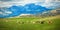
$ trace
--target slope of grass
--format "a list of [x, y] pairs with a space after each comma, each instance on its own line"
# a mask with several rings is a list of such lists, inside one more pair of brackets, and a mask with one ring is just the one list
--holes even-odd
[[[60, 30], [60, 15], [58, 16], [51, 17], [41, 18], [10, 18], [2, 19], [1, 17], [0, 22], [0, 30]], [[39, 21], [42, 20], [46, 22], [43, 24], [39, 23], [32, 23], [38, 21]], [[47, 20], [52, 20], [52, 21], [51, 25], [50, 23], [46, 23], [49, 21]], [[25, 23], [20, 23], [20, 22], [24, 22]]]

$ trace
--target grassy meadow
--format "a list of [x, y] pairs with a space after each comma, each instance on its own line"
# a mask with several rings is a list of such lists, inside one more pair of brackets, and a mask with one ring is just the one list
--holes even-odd
[[[58, 16], [54, 16], [42, 18], [36, 18], [38, 17], [32, 18], [25, 17], [23, 18], [0, 18], [0, 30], [60, 30], [60, 15], [56, 15]], [[42, 23], [40, 22], [45, 21]]]

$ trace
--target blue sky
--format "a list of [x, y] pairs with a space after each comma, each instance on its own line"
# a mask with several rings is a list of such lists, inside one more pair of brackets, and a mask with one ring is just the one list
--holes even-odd
[[0, 18], [3, 17], [4, 18], [5, 17], [9, 17], [18, 16], [22, 14], [31, 14], [35, 15], [39, 13], [41, 14], [42, 13], [46, 11], [48, 11], [53, 10], [45, 7], [43, 7], [39, 5], [35, 5], [34, 3], [29, 3], [31, 4], [27, 4], [23, 6], [18, 6], [14, 5], [8, 8], [7, 7], [5, 8], [1, 8], [0, 11]]
[[[60, 2], [53, 2], [53, 0], [6, 0], [6, 1], [5, 0], [0, 0], [0, 8], [2, 7], [9, 7], [7, 9], [0, 9], [0, 17], [8, 17], [9, 16], [10, 17], [10, 15], [15, 16], [19, 15], [22, 11], [23, 13], [28, 13], [28, 14], [30, 13], [30, 14], [38, 13], [38, 12], [40, 13], [45, 11], [48, 11], [49, 9], [54, 9], [54, 8], [57, 8], [60, 7]], [[36, 11], [37, 9], [38, 11]], [[15, 10], [14, 7], [15, 7]], [[23, 10], [23, 11], [20, 10]], [[37, 5], [39, 5], [37, 6]], [[34, 10], [32, 11], [32, 10]], [[52, 2], [53, 2], [53, 3]], [[31, 4], [30, 4], [31, 3]], [[32, 3], [33, 3], [33, 4]], [[27, 5], [27, 6], [26, 6]], [[41, 7], [40, 7], [41, 6]], [[32, 8], [33, 7], [33, 8]], [[9, 8], [10, 8], [10, 9]], [[12, 9], [11, 9], [12, 8]], [[27, 11], [26, 11], [27, 10]], [[28, 12], [29, 11], [29, 12]]]

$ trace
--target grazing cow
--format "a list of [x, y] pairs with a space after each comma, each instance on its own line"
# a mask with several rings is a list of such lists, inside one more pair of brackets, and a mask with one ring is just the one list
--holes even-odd
[[41, 21], [41, 24], [44, 24], [45, 22], [46, 21]]

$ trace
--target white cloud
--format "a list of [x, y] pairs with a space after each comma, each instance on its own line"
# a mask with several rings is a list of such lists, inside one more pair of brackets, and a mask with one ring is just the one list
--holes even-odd
[[0, 12], [0, 15], [2, 15], [6, 16], [12, 13], [13, 12], [7, 11], [3, 12]]
[[[20, 5], [24, 6], [26, 4], [31, 3], [35, 3], [35, 4], [43, 6], [48, 8], [48, 7], [56, 5], [54, 3], [50, 3], [54, 1], [55, 0], [12, 0], [14, 1], [6, 2], [0, 2], [0, 7], [8, 7], [14, 5]], [[39, 2], [40, 2], [40, 3], [39, 4]], [[56, 3], [56, 2], [55, 1], [55, 3]], [[57, 5], [58, 5], [58, 4], [57, 3]]]
[[0, 14], [3, 14], [3, 12], [0, 12]]
[[13, 12], [9, 11], [5, 11], [6, 14], [11, 14]]
[[21, 14], [20, 16], [32, 15], [33, 14]]
[[32, 3], [43, 2], [42, 0], [19, 0], [21, 1], [17, 0], [13, 0], [15, 1], [7, 2], [0, 2], [0, 7], [6, 7], [14, 5], [24, 5], [30, 3]]

